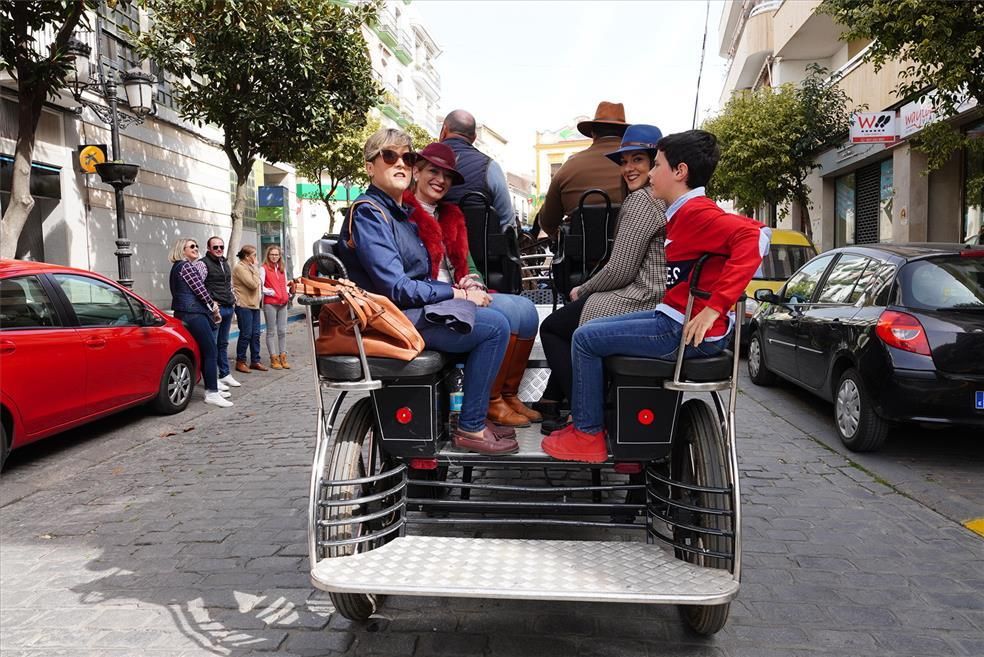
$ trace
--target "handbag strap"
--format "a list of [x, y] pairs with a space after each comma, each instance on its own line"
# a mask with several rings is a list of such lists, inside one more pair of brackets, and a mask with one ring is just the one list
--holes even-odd
[[354, 212], [356, 207], [361, 204], [369, 204], [379, 211], [386, 222], [390, 223], [389, 217], [386, 211], [376, 203], [368, 199], [362, 199], [364, 200], [357, 201], [349, 208], [348, 227], [349, 236], [346, 242], [347, 246], [351, 249], [355, 248], [354, 232], [353, 227]]

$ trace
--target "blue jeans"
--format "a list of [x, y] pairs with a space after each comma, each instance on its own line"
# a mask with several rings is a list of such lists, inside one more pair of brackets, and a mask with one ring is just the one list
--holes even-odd
[[174, 311], [174, 317], [182, 321], [197, 343], [200, 350], [202, 375], [205, 383], [206, 392], [217, 392], [216, 355], [216, 350], [213, 332], [214, 325], [209, 317], [205, 314]]
[[504, 357], [510, 334], [509, 323], [502, 314], [485, 307], [477, 307], [475, 325], [469, 334], [461, 334], [443, 326], [433, 325], [417, 326], [427, 348], [443, 352], [467, 354], [464, 371], [463, 400], [458, 423], [461, 429], [471, 432], [481, 431], [485, 425], [491, 387]]
[[506, 317], [509, 323], [510, 333], [515, 334], [521, 339], [529, 339], [536, 336], [539, 320], [535, 305], [530, 299], [518, 295], [495, 293], [490, 295], [492, 300], [489, 308], [502, 314]]
[[213, 335], [215, 340], [217, 369], [219, 378], [224, 378], [230, 374], [230, 369], [228, 355], [228, 340], [230, 332], [234, 310], [233, 306], [220, 306], [220, 311], [221, 319], [218, 325], [213, 325]]
[[[572, 412], [575, 428], [588, 433], [595, 433], [604, 428], [604, 411], [605, 383], [603, 373], [603, 357], [619, 355], [675, 360], [682, 333], [682, 325], [664, 314], [650, 310], [613, 317], [599, 318], [586, 323], [574, 332], [572, 347], [573, 375]], [[684, 358], [717, 356], [727, 345], [727, 338], [714, 341], [704, 341], [698, 347], [687, 346]]]
[[261, 360], [260, 349], [260, 335], [261, 329], [260, 310], [236, 306], [235, 312], [239, 329], [239, 336], [237, 342], [237, 360], [246, 362], [247, 350], [248, 346], [251, 353], [250, 365], [257, 363]]

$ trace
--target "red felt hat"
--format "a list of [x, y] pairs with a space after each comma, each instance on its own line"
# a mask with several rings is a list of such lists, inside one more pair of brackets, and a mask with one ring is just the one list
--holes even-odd
[[417, 153], [419, 159], [425, 160], [432, 164], [449, 172], [452, 177], [452, 184], [456, 185], [464, 183], [464, 178], [456, 169], [456, 156], [453, 150], [448, 146], [439, 142], [435, 142], [428, 145], [422, 150]]

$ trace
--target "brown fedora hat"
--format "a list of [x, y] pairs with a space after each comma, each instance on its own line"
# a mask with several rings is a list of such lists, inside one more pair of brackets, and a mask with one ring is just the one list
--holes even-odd
[[594, 119], [589, 121], [582, 121], [577, 124], [577, 130], [586, 136], [592, 137], [592, 126], [595, 124], [603, 124], [621, 126], [627, 128], [629, 124], [625, 121], [625, 113], [623, 103], [612, 103], [605, 101], [601, 101], [597, 107]]

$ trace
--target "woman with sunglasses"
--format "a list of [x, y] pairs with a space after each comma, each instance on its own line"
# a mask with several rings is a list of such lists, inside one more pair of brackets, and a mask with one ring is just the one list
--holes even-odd
[[174, 316], [182, 321], [197, 343], [200, 351], [203, 378], [205, 383], [205, 403], [221, 407], [230, 407], [234, 404], [227, 399], [230, 395], [226, 386], [222, 391], [217, 379], [216, 348], [213, 333], [214, 325], [220, 322], [219, 305], [213, 300], [206, 288], [204, 282], [207, 272], [205, 263], [199, 259], [199, 247], [195, 240], [180, 238], [175, 242], [169, 258], [172, 263], [169, 280]]
[[[403, 195], [404, 204], [413, 210], [408, 218], [417, 226], [419, 235], [430, 257], [430, 275], [432, 279], [454, 284], [463, 289], [485, 290], [481, 276], [470, 256], [465, 216], [456, 203], [441, 202], [452, 186], [464, 183], [464, 178], [456, 169], [456, 155], [450, 147], [440, 142], [429, 144], [419, 153], [411, 186]], [[535, 306], [531, 300], [518, 295], [494, 293], [489, 308], [503, 314], [509, 322], [510, 334], [505, 357], [493, 384], [487, 418], [497, 424], [514, 427], [525, 427], [542, 420], [542, 416], [522, 403], [518, 397], [518, 391], [536, 336], [539, 319]]]
[[[490, 391], [505, 354], [510, 335], [509, 323], [502, 314], [488, 308], [492, 298], [482, 289], [459, 286], [432, 278], [430, 258], [415, 224], [409, 220], [410, 210], [403, 204], [403, 194], [410, 187], [413, 165], [418, 157], [411, 150], [411, 138], [397, 129], [381, 129], [370, 137], [363, 149], [370, 186], [355, 202], [340, 232], [338, 252], [351, 280], [367, 290], [388, 296], [415, 325], [428, 348], [444, 352], [465, 354], [464, 397], [457, 428], [451, 437], [455, 447], [489, 455], [511, 454], [519, 450], [514, 430], [486, 422]], [[463, 332], [454, 328], [454, 323], [433, 323], [425, 316], [424, 307], [454, 299], [475, 304], [443, 304], [462, 309], [461, 319], [472, 322], [471, 331]]]

